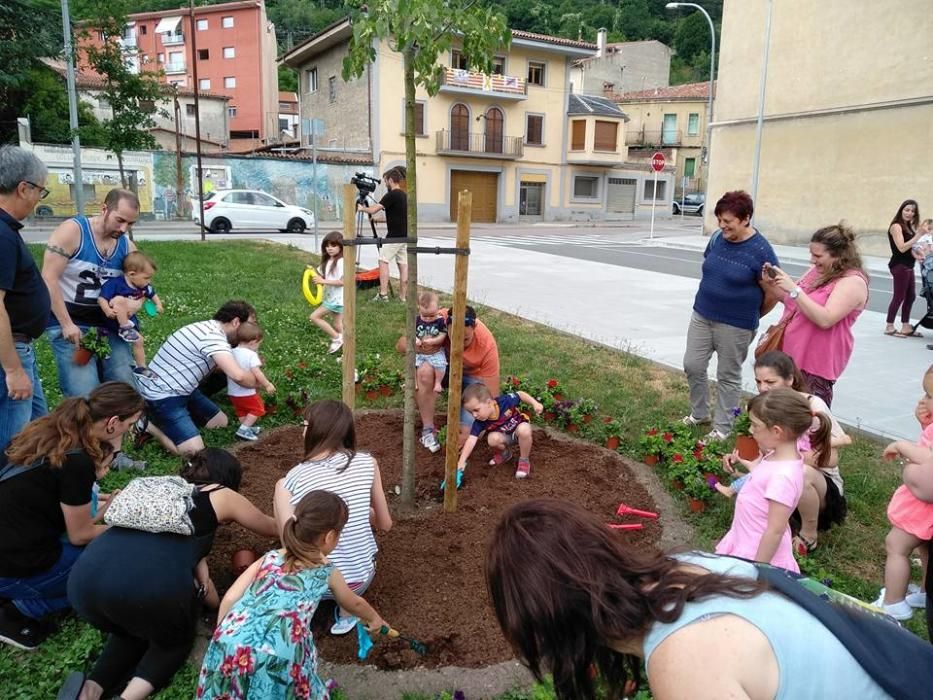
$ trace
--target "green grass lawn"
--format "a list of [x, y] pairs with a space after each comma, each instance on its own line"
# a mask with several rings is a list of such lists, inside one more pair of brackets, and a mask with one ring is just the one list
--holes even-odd
[[[226, 299], [241, 298], [253, 302], [266, 335], [261, 349], [269, 378], [279, 388], [278, 411], [262, 420], [265, 427], [298, 421], [284, 401], [289, 395], [300, 402], [302, 389], [310, 399], [340, 397], [340, 368], [327, 352], [327, 338], [306, 320], [310, 310], [300, 292], [301, 273], [310, 256], [296, 249], [269, 244], [224, 241], [208, 243], [144, 242], [141, 246], [160, 266], [152, 282], [166, 306], [163, 317], [141, 319], [149, 358], [167, 335], [184, 324], [209, 318]], [[540, 385], [556, 377], [569, 398], [590, 398], [598, 404], [600, 414], [616, 418], [622, 424], [622, 452], [639, 459], [637, 442], [645, 427], [673, 420], [688, 411], [686, 382], [681, 373], [664, 369], [636, 356], [612, 350], [513, 316], [482, 308], [477, 311], [498, 339], [503, 376], [518, 375]], [[843, 449], [841, 462], [850, 510], [845, 525], [821, 536], [819, 549], [803, 563], [805, 571], [820, 578], [831, 578], [835, 588], [870, 601], [877, 593], [883, 573], [886, 502], [900, 479], [897, 468], [880, 460], [880, 446], [855, 432], [855, 445]], [[53, 698], [66, 672], [79, 668], [101, 645], [101, 635], [84, 624], [71, 618], [57, 635], [31, 654], [0, 647], [0, 685], [4, 699]], [[362, 292], [358, 308], [357, 364], [377, 352], [388, 370], [402, 370], [402, 358], [391, 349], [405, 324], [402, 304], [366, 304], [371, 292]], [[696, 528], [697, 540], [686, 544], [708, 549], [728, 529], [733, 503], [717, 498], [704, 514], [686, 516]], [[60, 399], [51, 351], [42, 341], [37, 345], [44, 388], [52, 406]], [[192, 698], [194, 692], [196, 669], [187, 666], [158, 698]], [[149, 460], [151, 473], [175, 473], [178, 463], [150, 444], [137, 456]], [[553, 696], [545, 686], [504, 695], [502, 700], [541, 699]], [[222, 446], [234, 443], [233, 428], [206, 433], [208, 445]], [[105, 491], [120, 487], [134, 475], [112, 473], [103, 484]], [[367, 403], [370, 406], [401, 406], [401, 394]], [[925, 635], [921, 613], [908, 624], [913, 631]], [[41, 249], [36, 246], [33, 253], [41, 259]]]

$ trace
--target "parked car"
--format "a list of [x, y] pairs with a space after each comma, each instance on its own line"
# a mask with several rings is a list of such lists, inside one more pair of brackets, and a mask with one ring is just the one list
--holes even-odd
[[675, 199], [672, 203], [673, 215], [681, 214], [681, 208], [685, 214], [696, 214], [702, 216], [705, 202], [705, 195], [701, 193], [694, 193], [692, 194], [687, 194], [681, 199]]
[[[210, 232], [223, 233], [237, 229], [249, 231], [263, 229], [272, 229], [284, 232], [301, 233], [314, 225], [314, 214], [311, 210], [287, 204], [264, 192], [248, 190], [217, 190], [204, 197], [204, 225]], [[196, 198], [192, 203], [192, 220], [200, 225], [200, 212]]]

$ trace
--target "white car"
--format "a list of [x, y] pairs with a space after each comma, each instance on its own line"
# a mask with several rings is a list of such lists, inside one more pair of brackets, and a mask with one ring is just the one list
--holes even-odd
[[[216, 233], [224, 233], [234, 230], [249, 231], [263, 229], [272, 229], [284, 232], [301, 233], [314, 226], [314, 214], [311, 210], [287, 204], [264, 192], [248, 190], [216, 190], [205, 197], [204, 206], [204, 225], [210, 231]], [[200, 212], [197, 200], [192, 202], [192, 220], [200, 226]]]

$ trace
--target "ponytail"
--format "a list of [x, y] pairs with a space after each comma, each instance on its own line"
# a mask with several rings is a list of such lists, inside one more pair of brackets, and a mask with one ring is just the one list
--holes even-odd
[[816, 468], [823, 469], [829, 466], [832, 450], [831, 444], [832, 430], [832, 421], [824, 412], [814, 413], [814, 417], [819, 423], [819, 427], [811, 431], [809, 437], [812, 450], [816, 457]]
[[341, 532], [349, 517], [348, 507], [342, 498], [331, 492], [320, 490], [314, 490], [305, 495], [296, 506], [294, 514], [287, 520], [283, 528], [281, 540], [286, 552], [285, 557], [285, 571], [293, 572], [302, 568], [317, 566], [324, 562], [324, 554], [321, 549], [322, 539], [331, 531]]

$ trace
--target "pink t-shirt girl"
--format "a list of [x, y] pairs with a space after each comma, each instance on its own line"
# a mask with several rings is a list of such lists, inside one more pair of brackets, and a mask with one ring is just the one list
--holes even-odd
[[[910, 492], [906, 485], [901, 485], [892, 496], [887, 511], [889, 522], [894, 526], [924, 541], [933, 540], [933, 504], [919, 500]], [[933, 443], [933, 422], [923, 430], [918, 444], [922, 447], [930, 448]]]
[[[762, 537], [767, 527], [769, 502], [773, 501], [794, 510], [801, 496], [804, 482], [804, 460], [774, 461], [764, 458], [753, 470], [737, 497], [732, 525], [715, 550], [717, 554], [731, 555], [754, 560]], [[799, 574], [799, 568], [793, 556], [790, 527], [787, 525], [778, 547], [770, 563]]]
[[[784, 302], [785, 308], [782, 320], [787, 318], [791, 313], [797, 312], [786, 327], [781, 350], [793, 358], [799, 369], [822, 378], [834, 381], [838, 379], [847, 365], [854, 348], [854, 339], [851, 329], [853, 324], [864, 308], [856, 308], [828, 329], [820, 328], [797, 309], [796, 301], [787, 297]], [[840, 277], [819, 288], [813, 288], [820, 276], [815, 267], [809, 270], [799, 282], [799, 286], [809, 298], [824, 307]], [[864, 276], [861, 272], [853, 270], [842, 276]]]

